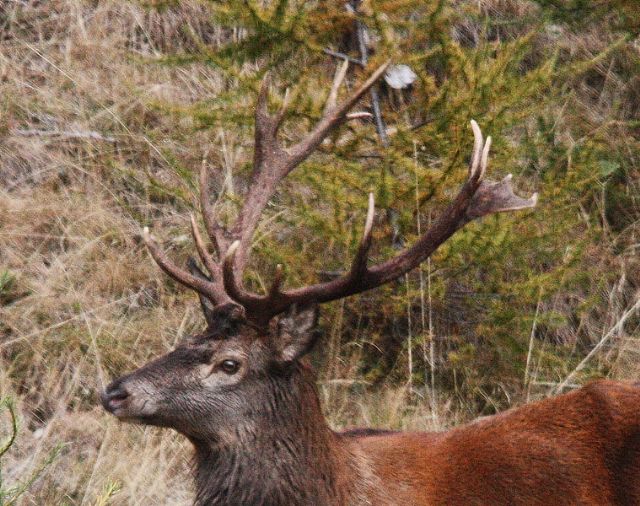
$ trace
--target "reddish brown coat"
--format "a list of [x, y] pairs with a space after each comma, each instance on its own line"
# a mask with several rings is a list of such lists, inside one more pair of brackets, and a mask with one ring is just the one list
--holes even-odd
[[594, 382], [573, 392], [510, 410], [443, 433], [403, 433], [355, 438], [345, 442], [368, 457], [383, 485], [391, 505], [564, 505], [640, 505], [640, 388], [630, 384], [605, 380]]

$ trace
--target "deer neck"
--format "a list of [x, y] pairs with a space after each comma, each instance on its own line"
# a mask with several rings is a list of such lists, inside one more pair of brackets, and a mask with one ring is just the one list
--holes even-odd
[[274, 409], [268, 409], [258, 425], [238, 425], [237, 438], [231, 443], [195, 441], [196, 501], [197, 506], [242, 504], [247, 505], [292, 506], [313, 504], [319, 506], [357, 504], [356, 496], [360, 494], [358, 478], [361, 459], [345, 441], [328, 427], [322, 414], [315, 384], [315, 376], [309, 367], [300, 366], [293, 377], [282, 385], [272, 398]]

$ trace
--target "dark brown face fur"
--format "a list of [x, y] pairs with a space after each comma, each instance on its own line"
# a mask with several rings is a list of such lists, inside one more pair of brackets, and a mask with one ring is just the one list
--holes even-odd
[[314, 330], [318, 312], [311, 308], [285, 316], [269, 330], [262, 330], [252, 325], [239, 314], [236, 307], [224, 311], [218, 321], [203, 334], [185, 339], [175, 350], [112, 382], [102, 394], [102, 402], [105, 409], [123, 421], [173, 428], [194, 440], [204, 439], [231, 443], [243, 430], [257, 423], [278, 390], [280, 383], [287, 383], [296, 363], [310, 348], [314, 340]]

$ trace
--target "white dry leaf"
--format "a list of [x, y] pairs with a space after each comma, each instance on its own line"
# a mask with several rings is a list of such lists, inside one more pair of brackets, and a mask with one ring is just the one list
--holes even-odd
[[415, 72], [408, 66], [403, 64], [399, 64], [390, 66], [384, 77], [387, 84], [394, 89], [404, 89], [411, 85], [416, 80], [417, 76]]
[[170, 239], [173, 244], [181, 246], [190, 243], [190, 236], [186, 234], [180, 234]]

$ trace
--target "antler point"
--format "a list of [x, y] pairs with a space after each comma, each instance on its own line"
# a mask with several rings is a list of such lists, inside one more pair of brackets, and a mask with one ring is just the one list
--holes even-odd
[[233, 258], [237, 250], [240, 245], [240, 240], [235, 240], [229, 247], [225, 255], [225, 262]]
[[482, 179], [486, 171], [487, 167], [490, 148], [491, 148], [492, 140], [491, 136], [488, 136], [485, 143], [484, 148], [482, 151], [482, 155], [480, 165], [480, 170], [479, 174], [478, 179]]
[[370, 192], [369, 194], [367, 215], [365, 225], [365, 229], [364, 233], [366, 238], [370, 234], [373, 223], [375, 212], [375, 200], [374, 193]]

